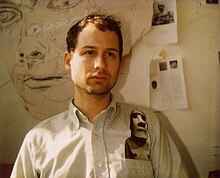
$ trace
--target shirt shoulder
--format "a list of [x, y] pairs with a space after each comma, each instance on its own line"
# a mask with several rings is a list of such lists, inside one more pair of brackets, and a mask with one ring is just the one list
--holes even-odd
[[42, 138], [46, 139], [46, 138], [54, 136], [59, 134], [66, 130], [67, 127], [70, 127], [71, 123], [71, 122], [68, 118], [68, 111], [66, 111], [59, 114], [47, 119], [42, 121], [30, 130], [27, 134], [25, 138], [26, 141], [30, 141], [34, 139], [35, 138]]
[[67, 111], [60, 113], [47, 119], [42, 121], [34, 127], [33, 128], [32, 130], [40, 128], [49, 128], [47, 127], [51, 128], [52, 126], [52, 128], [56, 126], [58, 122], [59, 123], [63, 123], [67, 122], [68, 118], [68, 111]]

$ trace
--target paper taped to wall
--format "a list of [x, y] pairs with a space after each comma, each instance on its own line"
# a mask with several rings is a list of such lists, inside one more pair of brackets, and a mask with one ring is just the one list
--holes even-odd
[[150, 64], [150, 86], [150, 106], [153, 110], [158, 111], [174, 109], [181, 109], [186, 108], [188, 107], [187, 102], [186, 92], [185, 85], [183, 69], [182, 60], [180, 59], [175, 59], [172, 58], [168, 59], [153, 59]]
[[176, 0], [155, 0], [153, 6], [153, 10], [152, 27], [150, 31], [144, 36], [144, 40], [147, 44], [152, 45], [166, 44], [170, 44], [177, 43], [178, 39], [177, 26], [177, 15]]

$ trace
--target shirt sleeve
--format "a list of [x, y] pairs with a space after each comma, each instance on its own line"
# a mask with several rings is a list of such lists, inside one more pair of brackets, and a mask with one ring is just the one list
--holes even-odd
[[28, 142], [29, 138], [30, 135], [27, 135], [24, 140], [21, 147], [14, 165], [10, 178], [36, 178], [38, 177], [37, 172], [34, 167], [34, 163], [33, 158], [34, 160], [31, 149], [31, 144]]
[[153, 169], [154, 169], [154, 174], [155, 178], [186, 178], [188, 177], [186, 169], [185, 169], [179, 152], [174, 142], [168, 133], [161, 127], [159, 121], [158, 123], [155, 127], [155, 133], [154, 138], [152, 142], [152, 146], [151, 150], [152, 154], [151, 156]]

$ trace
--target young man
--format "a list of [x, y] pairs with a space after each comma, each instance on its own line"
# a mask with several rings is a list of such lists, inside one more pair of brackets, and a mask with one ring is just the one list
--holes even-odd
[[[112, 16], [100, 15], [89, 15], [71, 27], [67, 35], [67, 50], [64, 55], [65, 66], [67, 70], [71, 70], [71, 76], [75, 86], [75, 97], [70, 101], [69, 110], [54, 117], [44, 121], [30, 131], [25, 138], [15, 164], [11, 177], [14, 178], [30, 177], [53, 178], [78, 178], [97, 177], [110, 178], [120, 177], [124, 178], [131, 177], [161, 177], [165, 178], [178, 177], [180, 172], [181, 164], [180, 156], [174, 144], [168, 135], [161, 129], [157, 116], [152, 112], [146, 108], [119, 103], [115, 102], [115, 98], [111, 94], [111, 90], [117, 81], [121, 63], [123, 48], [122, 37], [120, 27], [120, 22], [115, 20]], [[126, 139], [130, 137], [130, 115], [135, 112], [141, 113], [145, 116], [147, 127], [146, 131], [149, 136], [145, 138], [147, 141], [147, 159], [130, 159], [125, 156], [125, 145]]]

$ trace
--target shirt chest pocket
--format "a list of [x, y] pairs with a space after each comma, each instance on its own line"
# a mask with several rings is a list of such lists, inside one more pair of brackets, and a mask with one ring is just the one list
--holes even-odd
[[153, 172], [152, 165], [150, 161], [137, 160], [133, 159], [123, 159], [121, 160], [122, 172], [122, 176], [125, 178], [132, 178], [136, 177], [141, 178], [153, 178]]

